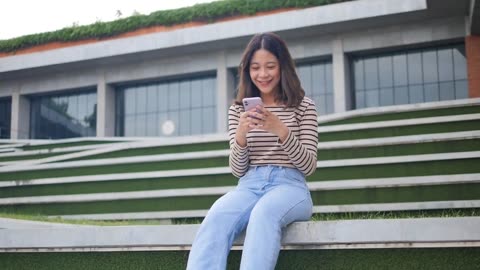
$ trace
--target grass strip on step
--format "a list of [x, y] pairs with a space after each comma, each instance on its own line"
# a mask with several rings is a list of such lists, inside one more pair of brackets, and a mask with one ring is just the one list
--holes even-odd
[[[140, 212], [198, 210], [209, 209], [211, 206], [221, 195], [204, 195], [180, 197], [142, 198], [101, 201], [70, 202], [19, 204], [0, 205], [0, 212], [52, 215], [95, 214]], [[314, 205], [346, 205], [381, 203], [426, 202], [461, 200], [478, 200], [480, 192], [480, 183], [473, 183], [471, 184], [463, 184], [416, 186], [360, 189], [338, 190], [312, 191], [311, 194]]]
[[[397, 219], [420, 218], [443, 218], [466, 217], [471, 217], [480, 216], [480, 208], [468, 208], [466, 209], [451, 209], [429, 210], [403, 211], [390, 211], [368, 212], [329, 213], [316, 213], [311, 217], [311, 221], [358, 220], [381, 219]], [[164, 225], [165, 221], [160, 219], [138, 220], [122, 220], [102, 221], [82, 219], [75, 220], [71, 219], [65, 219], [58, 217], [49, 217], [41, 215], [31, 215], [6, 213], [2, 212], [0, 215], [1, 218], [8, 218], [22, 220], [45, 222], [68, 224], [89, 225], [108, 226], [150, 225]], [[171, 223], [176, 225], [191, 224], [200, 224], [203, 220], [203, 218], [176, 218], [170, 219]]]
[[480, 126], [480, 120], [470, 120], [466, 121], [462, 121], [440, 123], [422, 124], [412, 125], [365, 129], [342, 131], [336, 131], [321, 133], [319, 135], [319, 142], [362, 139], [377, 138], [423, 134], [442, 133], [478, 130]]
[[69, 161], [100, 159], [141, 156], [165, 154], [190, 152], [219, 150], [224, 149], [229, 149], [229, 145], [227, 141], [220, 141], [222, 142], [202, 143], [198, 143], [179, 145], [172, 145], [152, 147], [146, 147], [123, 150], [115, 151], [107, 153], [72, 159], [67, 160]]
[[216, 174], [214, 175], [207, 175], [189, 176], [173, 177], [138, 179], [107, 181], [84, 182], [57, 184], [3, 187], [0, 193], [0, 198], [15, 197], [43, 196], [50, 195], [85, 194], [90, 194], [108, 192], [124, 192], [131, 191], [154, 190], [171, 189], [194, 188], [214, 187], [223, 186], [235, 186], [239, 180], [231, 174]]
[[347, 119], [343, 119], [320, 124], [320, 126], [324, 126], [344, 124], [364, 123], [380, 121], [385, 121], [398, 120], [420, 118], [428, 117], [449, 116], [467, 114], [472, 114], [480, 112], [480, 105], [466, 105], [468, 106], [456, 107], [442, 108], [422, 110], [418, 110], [405, 112], [398, 112], [384, 113], [372, 115], [360, 116], [354, 116]]
[[120, 143], [124, 141], [102, 141], [104, 140], [98, 141], [85, 141], [71, 142], [59, 143], [55, 143], [55, 140], [52, 140], [52, 143], [48, 144], [34, 145], [28, 145], [21, 147], [20, 148], [24, 151], [38, 150], [45, 149], [63, 148], [70, 147], [84, 146], [91, 145], [98, 145], [116, 143]]
[[54, 169], [8, 172], [0, 173], [0, 180], [26, 180], [42, 178], [75, 176], [90, 175], [141, 172], [147, 172], [163, 170], [174, 170], [201, 168], [220, 167], [224, 167], [228, 166], [228, 157], [214, 157], [216, 158], [193, 159], [152, 162], [132, 163], [95, 166], [73, 167]]
[[446, 153], [473, 151], [480, 151], [480, 139], [470, 139], [466, 140], [454, 140], [430, 142], [389, 145], [385, 145], [362, 147], [353, 147], [337, 149], [320, 149], [317, 154], [318, 160], [350, 159], [372, 157], [382, 157], [399, 156], [425, 154]]

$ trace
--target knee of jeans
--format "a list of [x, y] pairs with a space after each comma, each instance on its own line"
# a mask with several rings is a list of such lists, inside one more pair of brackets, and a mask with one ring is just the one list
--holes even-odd
[[215, 229], [219, 231], [225, 231], [230, 229], [235, 226], [236, 223], [240, 223], [242, 222], [236, 214], [231, 213], [223, 211], [219, 210], [221, 211], [209, 211], [207, 215], [202, 223], [205, 223], [205, 225]]
[[218, 226], [222, 226], [222, 224], [225, 224], [228, 219], [227, 215], [224, 213], [216, 211], [209, 211], [205, 218], [204, 217], [203, 223], [212, 224], [210, 225]]
[[255, 223], [260, 224], [264, 223], [269, 224], [273, 224], [280, 223], [281, 220], [282, 219], [273, 213], [277, 213], [271, 209], [269, 209], [266, 207], [255, 207], [252, 211], [250, 216], [249, 223]]
[[224, 213], [209, 213], [205, 218], [202, 223], [200, 227], [199, 234], [211, 240], [216, 242], [220, 241], [229, 241], [230, 237], [238, 235], [246, 226], [247, 220], [239, 219], [232, 216]]

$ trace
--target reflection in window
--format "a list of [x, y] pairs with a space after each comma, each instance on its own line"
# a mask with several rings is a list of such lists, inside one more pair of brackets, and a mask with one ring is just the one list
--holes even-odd
[[11, 98], [4, 98], [0, 99], [0, 138], [3, 139], [9, 139], [10, 137], [11, 116]]
[[297, 70], [302, 86], [305, 91], [306, 96], [314, 100], [319, 115], [326, 115], [334, 112], [333, 101], [333, 83], [332, 66], [331, 61], [326, 61], [324, 62], [320, 62], [305, 64], [301, 64], [297, 65]]
[[372, 107], [437, 101], [468, 98], [468, 87], [466, 69], [465, 49], [463, 44], [431, 48], [410, 50], [379, 55], [356, 57], [352, 59], [353, 84], [356, 108]]
[[30, 137], [34, 139], [54, 139], [78, 137], [89, 137], [96, 136], [96, 116], [97, 96], [94, 91], [88, 91], [74, 94], [70, 94], [41, 96], [36, 96], [31, 98], [31, 112]]
[[174, 80], [155, 83], [134, 85], [121, 88], [117, 91], [116, 106], [116, 136], [179, 136], [214, 133], [217, 131], [216, 116], [216, 81], [215, 77], [200, 77], [178, 80]]

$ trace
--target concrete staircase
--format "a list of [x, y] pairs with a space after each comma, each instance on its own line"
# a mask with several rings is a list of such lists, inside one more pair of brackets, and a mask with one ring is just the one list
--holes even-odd
[[[231, 175], [228, 165], [228, 142], [225, 135], [170, 139], [152, 138], [89, 138], [63, 140], [52, 142], [18, 141], [4, 141], [0, 146], [0, 212], [60, 216], [66, 219], [121, 220], [161, 219], [168, 223], [175, 222], [179, 219], [202, 218], [212, 203], [235, 186], [237, 179]], [[447, 209], [480, 209], [480, 103], [480, 99], [462, 100], [359, 110], [319, 118], [319, 137], [317, 171], [307, 179], [314, 203], [314, 213], [371, 213], [395, 211], [407, 212], [420, 210], [431, 211]], [[400, 228], [406, 232], [419, 230], [423, 221], [411, 219], [412, 223], [398, 227], [402, 220], [354, 221], [342, 231], [336, 231], [336, 236], [351, 233], [360, 237], [364, 232], [359, 225], [373, 228], [364, 240], [356, 242], [355, 237], [347, 238], [346, 242], [324, 241], [322, 233], [324, 222], [299, 223], [287, 232], [286, 239], [299, 239], [312, 234], [311, 227], [320, 237], [307, 247], [294, 241], [285, 245], [285, 252], [303, 251], [301, 257], [310, 252], [313, 257], [337, 249], [346, 250], [353, 247], [359, 249], [380, 248], [379, 254], [401, 248], [406, 250], [397, 253], [408, 257], [407, 249], [416, 248], [415, 242], [422, 242], [421, 234], [410, 234], [401, 241], [389, 239], [388, 233], [374, 241], [366, 241], [375, 235], [375, 228], [393, 231]], [[429, 243], [422, 246], [431, 248], [422, 259], [417, 257], [418, 263], [431, 260], [431, 266], [438, 267], [435, 258], [447, 248], [452, 260], [469, 258], [471, 252], [478, 251], [480, 238], [476, 229], [466, 234], [467, 239], [455, 236], [457, 225], [448, 225], [453, 227], [446, 231], [438, 229]], [[447, 222], [462, 218], [440, 218], [429, 224], [428, 229]], [[325, 268], [309, 268], [311, 264], [303, 262], [301, 268], [278, 268], [283, 269], [329, 269]], [[177, 225], [175, 235], [181, 235], [186, 225]], [[134, 245], [144, 251], [155, 243]], [[192, 225], [184, 234], [191, 236], [197, 225]], [[3, 245], [3, 251], [10, 253], [16, 247]], [[186, 243], [170, 250], [189, 249]], [[57, 247], [49, 247], [46, 251], [55, 251]], [[426, 268], [421, 269], [455, 269], [451, 268]], [[292, 262], [301, 263], [299, 259], [291, 259]], [[383, 269], [373, 267], [360, 269]], [[80, 252], [89, 251], [83, 247]], [[479, 217], [469, 217], [477, 221]]]

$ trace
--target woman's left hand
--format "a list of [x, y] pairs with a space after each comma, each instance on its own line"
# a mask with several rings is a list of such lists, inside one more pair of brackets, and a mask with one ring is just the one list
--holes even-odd
[[288, 127], [278, 118], [278, 116], [271, 112], [267, 109], [262, 106], [258, 106], [256, 107], [259, 112], [250, 113], [250, 116], [258, 118], [261, 121], [257, 124], [257, 128], [262, 129], [278, 136], [281, 142], [282, 142], [287, 138], [289, 131]]

